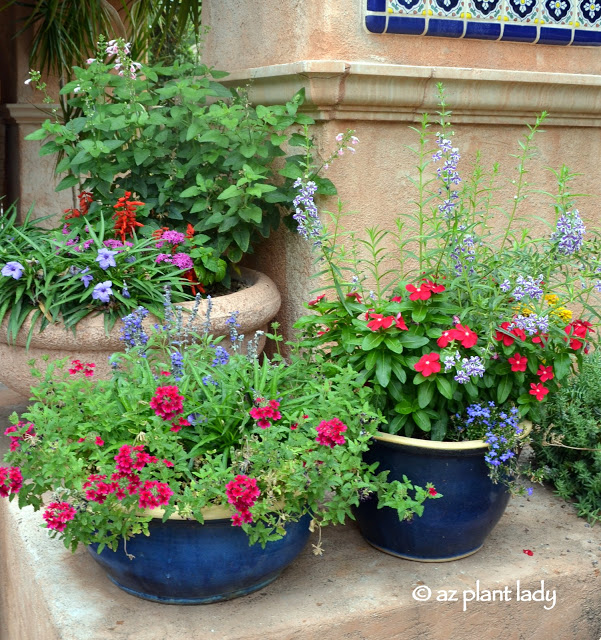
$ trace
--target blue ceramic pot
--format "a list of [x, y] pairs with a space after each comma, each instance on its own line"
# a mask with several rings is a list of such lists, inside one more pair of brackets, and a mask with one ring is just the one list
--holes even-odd
[[105, 570], [110, 580], [126, 592], [145, 599], [168, 604], [202, 604], [227, 600], [251, 593], [271, 583], [299, 554], [308, 540], [310, 516], [305, 514], [299, 521], [286, 524], [286, 534], [282, 539], [268, 543], [264, 549], [258, 543], [250, 547], [246, 535], [240, 527], [234, 527], [229, 519], [205, 520], [205, 524], [186, 520], [169, 520], [164, 523], [158, 519], [152, 521], [149, 526], [150, 536], [137, 535], [127, 541], [126, 552], [135, 557], [130, 560], [126, 554], [122, 542], [116, 552], [106, 548], [97, 555], [97, 545], [90, 545], [88, 549], [92, 556]]
[[378, 470], [390, 470], [389, 480], [402, 480], [405, 474], [413, 484], [424, 487], [430, 481], [443, 498], [426, 501], [422, 517], [415, 516], [411, 521], [399, 522], [396, 510], [386, 507], [378, 510], [375, 496], [362, 503], [355, 513], [362, 535], [374, 547], [399, 557], [412, 560], [437, 562], [459, 559], [478, 551], [505, 511], [510, 496], [505, 485], [495, 484], [490, 480], [484, 456], [488, 446], [481, 441], [450, 443], [433, 442], [379, 433], [365, 456], [367, 463], [379, 462]]

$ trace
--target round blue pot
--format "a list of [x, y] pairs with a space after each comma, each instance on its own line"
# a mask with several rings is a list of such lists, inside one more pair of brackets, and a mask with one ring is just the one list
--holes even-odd
[[[250, 546], [246, 535], [240, 527], [233, 527], [230, 519], [206, 520], [203, 525], [195, 520], [153, 520], [149, 526], [150, 536], [138, 535], [128, 539], [125, 550], [122, 541], [116, 552], [106, 548], [98, 555], [97, 544], [89, 545], [88, 549], [93, 558], [104, 568], [110, 580], [126, 592], [145, 599], [166, 604], [203, 604], [226, 600], [249, 594], [271, 583], [299, 554], [308, 540], [310, 516], [305, 514], [298, 522], [291, 522], [286, 525], [286, 535], [280, 540], [268, 542], [264, 549], [258, 544]], [[134, 558], [130, 559], [125, 551]]]
[[443, 497], [425, 502], [423, 515], [414, 517], [409, 521], [399, 521], [396, 510], [386, 507], [379, 509], [376, 495], [362, 502], [355, 512], [362, 535], [371, 545], [383, 551], [405, 559], [434, 562], [457, 560], [478, 551], [505, 511], [510, 496], [505, 485], [495, 484], [490, 480], [484, 457], [488, 446], [480, 440], [454, 443], [426, 441], [379, 433], [364, 456], [368, 463], [379, 462], [378, 470], [390, 470], [388, 479], [402, 481], [406, 475], [413, 484], [424, 487], [429, 481]]

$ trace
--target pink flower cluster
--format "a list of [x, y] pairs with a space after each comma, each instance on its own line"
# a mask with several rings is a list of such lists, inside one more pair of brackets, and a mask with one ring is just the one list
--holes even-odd
[[74, 375], [79, 372], [83, 371], [86, 377], [92, 377], [94, 373], [95, 363], [83, 363], [79, 360], [72, 360], [71, 363], [72, 367], [68, 370], [70, 375]]
[[337, 418], [326, 421], [322, 421], [316, 428], [318, 435], [316, 439], [318, 443], [332, 448], [336, 445], [341, 445], [346, 442], [344, 437], [342, 434], [347, 430], [347, 426], [342, 421]]
[[171, 420], [183, 412], [183, 404], [184, 396], [179, 394], [179, 390], [177, 386], [174, 385], [170, 386], [157, 387], [154, 397], [150, 400], [150, 407], [154, 410], [156, 415], [167, 421]]
[[9, 494], [14, 494], [18, 493], [22, 486], [23, 480], [21, 472], [18, 467], [0, 467], [0, 497], [8, 497]]
[[[167, 505], [173, 492], [167, 483], [163, 483], [151, 480], [142, 481], [136, 471], [143, 469], [146, 465], [159, 463], [158, 458], [147, 453], [142, 445], [133, 446], [124, 444], [114, 458], [116, 462], [115, 471], [108, 483], [106, 475], [91, 474], [83, 485], [87, 500], [103, 504], [109, 495], [114, 494], [118, 500], [123, 500], [127, 494], [132, 495], [137, 494], [139, 499], [138, 506], [142, 509]], [[121, 484], [120, 480], [124, 480], [128, 483], [124, 488]], [[162, 462], [167, 466], [174, 466], [166, 460]]]
[[48, 505], [43, 514], [43, 518], [46, 522], [48, 528], [61, 532], [66, 528], [68, 522], [74, 519], [77, 510], [67, 502], [53, 502]]
[[156, 263], [166, 262], [172, 264], [178, 268], [183, 270], [187, 270], [193, 268], [194, 264], [193, 260], [189, 254], [179, 252], [172, 255], [163, 253], [158, 254], [155, 260]]
[[258, 488], [256, 479], [243, 475], [237, 475], [235, 479], [226, 485], [226, 495], [228, 499], [228, 503], [233, 504], [237, 512], [232, 517], [232, 522], [233, 526], [240, 526], [244, 523], [252, 523], [253, 521], [250, 509], [255, 503], [261, 494]]
[[265, 429], [271, 426], [270, 420], [276, 421], [282, 418], [279, 408], [280, 402], [276, 400], [270, 400], [263, 406], [259, 406], [264, 402], [263, 398], [257, 398], [255, 402], [258, 406], [252, 408], [249, 412], [252, 418], [256, 420], [259, 427]]
[[[20, 446], [21, 441], [23, 441], [28, 437], [34, 437], [35, 435], [34, 425], [32, 423], [28, 423], [19, 421], [17, 425], [10, 426], [4, 431], [4, 435], [8, 435], [10, 440], [10, 451], [16, 451]], [[8, 434], [20, 431], [20, 430], [27, 425], [27, 429], [24, 434], [13, 436]]]

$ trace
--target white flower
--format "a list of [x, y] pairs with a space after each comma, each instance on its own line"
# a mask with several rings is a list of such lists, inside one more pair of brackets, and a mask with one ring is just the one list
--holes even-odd
[[28, 78], [28, 79], [24, 81], [25, 86], [26, 85], [28, 85], [32, 82], [32, 78]]
[[86, 60], [86, 64], [90, 65], [91, 64], [96, 61], [96, 58], [90, 58]]
[[336, 141], [340, 142], [342, 141], [344, 136], [343, 133], [340, 133], [335, 136]]

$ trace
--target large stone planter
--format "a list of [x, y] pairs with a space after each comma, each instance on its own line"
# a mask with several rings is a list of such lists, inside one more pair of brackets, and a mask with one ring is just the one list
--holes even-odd
[[[20, 395], [29, 396], [31, 386], [36, 385], [36, 379], [31, 374], [28, 362], [35, 358], [37, 367], [43, 371], [47, 366], [41, 356], [49, 355], [49, 362], [64, 358], [78, 359], [84, 362], [94, 362], [96, 366], [95, 372], [98, 377], [108, 377], [110, 373], [108, 358], [112, 353], [125, 350], [120, 339], [121, 323], [117, 323], [108, 336], [105, 332], [103, 315], [90, 315], [78, 323], [75, 334], [60, 324], [49, 326], [42, 332], [35, 330], [28, 350], [24, 349], [31, 324], [26, 320], [17, 337], [15, 345], [9, 345], [7, 338], [7, 317], [0, 326], [0, 382]], [[257, 330], [265, 330], [279, 309], [281, 301], [279, 293], [272, 280], [265, 275], [249, 269], [242, 269], [240, 279], [247, 283], [248, 287], [234, 293], [214, 298], [211, 316], [212, 333], [216, 336], [229, 334], [225, 322], [233, 310], [238, 312], [239, 333], [245, 336], [243, 351]], [[208, 304], [204, 299], [200, 304], [198, 324], [203, 322]], [[185, 302], [182, 306], [191, 310], [194, 302]], [[265, 340], [264, 336], [259, 343], [259, 350], [263, 348]], [[227, 347], [230, 340], [224, 340], [223, 345]], [[150, 319], [149, 327], [157, 320]]]

